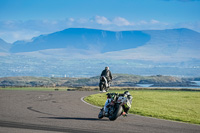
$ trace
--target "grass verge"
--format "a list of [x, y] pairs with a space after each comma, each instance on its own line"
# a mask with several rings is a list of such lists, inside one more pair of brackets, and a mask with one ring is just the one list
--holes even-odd
[[[163, 119], [172, 120], [190, 123], [196, 124], [200, 124], [200, 92], [190, 91], [179, 91], [159, 90], [133, 90], [129, 91], [133, 97], [132, 107], [129, 112], [129, 113], [158, 118]], [[99, 93], [101, 94], [96, 94], [88, 96], [84, 100], [92, 104], [103, 107], [105, 103], [106, 99], [106, 93]], [[114, 92], [123, 93], [123, 91], [112, 91]]]

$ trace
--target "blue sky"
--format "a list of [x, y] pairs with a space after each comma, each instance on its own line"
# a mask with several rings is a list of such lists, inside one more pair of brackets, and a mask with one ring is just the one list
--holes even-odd
[[188, 28], [200, 32], [200, 0], [0, 0], [0, 38], [1, 38], [8, 42], [13, 42], [17, 40], [27, 40], [39, 35], [51, 33], [57, 31], [63, 30], [67, 28], [85, 28], [102, 29], [115, 31], [126, 30], [154, 30], [161, 29], [184, 28]]

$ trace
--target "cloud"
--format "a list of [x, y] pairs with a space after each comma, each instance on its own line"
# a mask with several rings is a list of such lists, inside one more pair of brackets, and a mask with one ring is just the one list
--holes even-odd
[[133, 23], [131, 23], [127, 20], [125, 18], [119, 17], [115, 17], [117, 18], [114, 18], [112, 22], [113, 22], [113, 24], [120, 26], [126, 26], [133, 25]]
[[22, 31], [14, 31], [0, 32], [0, 38], [1, 38], [5, 41], [11, 43], [12, 43], [18, 40], [29, 40], [34, 37], [37, 36], [41, 35], [43, 33], [36, 31], [32, 31], [26, 30], [26, 31], [24, 30]]
[[135, 25], [146, 26], [144, 25], [148, 26], [159, 25], [168, 25], [168, 23], [159, 21], [159, 20], [152, 19], [148, 21], [142, 20], [140, 21], [135, 23]]
[[95, 16], [94, 21], [99, 24], [106, 25], [111, 24], [111, 23], [106, 17], [102, 16]]
[[1, 38], [8, 42], [12, 42], [11, 43], [18, 40], [24, 40], [30, 39], [33, 37], [38, 36], [42, 34], [45, 34], [53, 32], [64, 29], [67, 26], [65, 25], [70, 25], [69, 20], [59, 21], [55, 20], [49, 21], [51, 20], [32, 20], [24, 21], [12, 20], [8, 20], [6, 21], [0, 21], [0, 38]]
[[159, 21], [152, 19], [151, 22], [152, 24], [156, 24], [161, 23]]
[[109, 19], [103, 16], [95, 16], [92, 20], [91, 18], [91, 22], [96, 23], [102, 25], [110, 25], [125, 26], [133, 25], [135, 24], [130, 22], [126, 19], [121, 17], [116, 17], [112, 19]]
[[74, 22], [74, 18], [69, 18], [68, 20], [72, 22]]
[[140, 25], [144, 25], [149, 23], [146, 21], [142, 20], [136, 24]]

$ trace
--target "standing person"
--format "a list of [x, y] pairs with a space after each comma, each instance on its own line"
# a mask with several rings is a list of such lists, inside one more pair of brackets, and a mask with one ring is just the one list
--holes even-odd
[[106, 67], [104, 67], [106, 68], [102, 71], [101, 76], [103, 76], [107, 79], [108, 89], [110, 86], [110, 81], [112, 80], [112, 76], [111, 71], [110, 71], [108, 66]]

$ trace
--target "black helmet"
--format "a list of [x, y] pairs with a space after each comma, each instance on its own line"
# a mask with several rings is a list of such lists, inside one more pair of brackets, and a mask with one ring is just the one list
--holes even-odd
[[129, 95], [131, 94], [127, 91], [125, 91], [124, 93], [125, 95]]
[[107, 66], [106, 65], [105, 70], [109, 70], [109, 67]]

